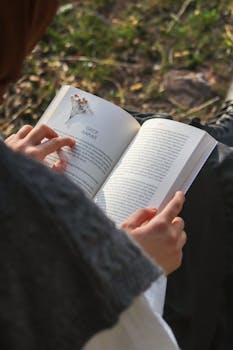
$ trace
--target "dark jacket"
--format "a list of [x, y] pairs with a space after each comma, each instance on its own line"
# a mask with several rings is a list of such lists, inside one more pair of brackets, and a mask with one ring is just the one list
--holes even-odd
[[233, 293], [233, 148], [219, 144], [187, 193], [185, 206], [181, 215], [185, 221], [185, 228], [188, 238], [184, 251], [182, 266], [168, 278], [167, 293], [165, 307], [165, 318], [172, 328], [182, 349], [187, 350], [233, 350], [233, 303], [232, 299]]

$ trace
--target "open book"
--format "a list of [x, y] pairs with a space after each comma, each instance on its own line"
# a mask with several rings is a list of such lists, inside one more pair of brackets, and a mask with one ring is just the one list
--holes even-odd
[[[131, 215], [136, 209], [151, 205], [161, 210], [172, 197], [178, 189], [185, 193], [212, 151], [217, 143], [209, 134], [202, 130], [179, 122], [163, 119], [150, 119], [141, 126], [132, 116], [121, 108], [101, 98], [70, 86], [63, 86], [43, 115], [39, 122], [47, 124], [61, 135], [69, 135], [77, 140], [77, 144], [73, 150], [65, 149], [62, 155], [68, 159], [67, 175], [87, 193], [106, 213], [118, 225]], [[59, 157], [55, 153], [48, 157], [47, 161], [52, 164]]]
[[[93, 199], [118, 226], [139, 207], [153, 206], [161, 210], [179, 189], [185, 193], [216, 145], [216, 141], [209, 134], [202, 130], [179, 122], [163, 119], [150, 119], [141, 126], [131, 115], [121, 108], [101, 98], [70, 86], [63, 86], [46, 110], [39, 122], [47, 124], [54, 129], [61, 135], [69, 135], [77, 140], [77, 144], [72, 150], [66, 149], [59, 156], [68, 159], [67, 175], [86, 192], [87, 196]], [[152, 285], [145, 295], [154, 313], [158, 328], [161, 329], [159, 318], [163, 311], [166, 287], [166, 276], [162, 277]], [[57, 154], [53, 154], [48, 157], [47, 162], [52, 165], [58, 158]], [[161, 335], [161, 343], [167, 340]], [[169, 333], [164, 325], [167, 335]]]

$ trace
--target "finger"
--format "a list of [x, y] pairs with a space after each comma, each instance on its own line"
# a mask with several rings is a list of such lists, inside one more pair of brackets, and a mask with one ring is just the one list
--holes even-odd
[[187, 237], [185, 231], [182, 231], [177, 243], [175, 253], [173, 256], [173, 259], [172, 264], [169, 265], [167, 270], [166, 268], [165, 271], [167, 275], [179, 268], [182, 262], [183, 254], [183, 248], [187, 240]]
[[145, 222], [150, 220], [151, 219], [156, 215], [157, 210], [156, 208], [152, 208], [148, 207], [146, 208], [141, 208], [139, 209], [130, 216], [121, 226], [124, 229], [134, 229], [140, 226]]
[[10, 141], [15, 138], [16, 134], [12, 134], [3, 141], [7, 144], [8, 142], [12, 142]]
[[25, 125], [17, 132], [17, 136], [21, 139], [27, 136], [33, 128], [31, 125]]
[[63, 161], [67, 163], [69, 158], [66, 152], [63, 152], [65, 151], [61, 148], [55, 152], [57, 153], [57, 154], [59, 158], [59, 160]]
[[57, 137], [43, 143], [42, 143], [36, 147], [37, 153], [37, 158], [41, 160], [45, 158], [49, 154], [57, 151], [63, 147], [67, 146], [69, 147], [73, 147], [75, 144], [75, 140], [69, 137], [63, 136], [65, 137]]
[[58, 172], [59, 172], [63, 173], [66, 169], [67, 165], [67, 162], [64, 160], [59, 160], [61, 159], [57, 160], [53, 166], [52, 165], [52, 169]]
[[175, 217], [179, 214], [182, 209], [185, 199], [185, 198], [183, 193], [179, 191], [180, 192], [177, 192], [171, 200], [165, 207], [161, 212], [159, 215], [163, 216], [166, 221], [171, 222], [172, 222]]
[[185, 231], [182, 231], [181, 234], [180, 241], [179, 239], [179, 244], [180, 248], [183, 248], [184, 244], [185, 245], [187, 241], [187, 236]]
[[26, 140], [27, 141], [34, 145], [40, 144], [43, 139], [45, 138], [50, 139], [58, 137], [58, 134], [52, 129], [46, 125], [42, 124], [38, 126], [37, 126], [27, 135]]
[[184, 230], [184, 220], [182, 218], [178, 217], [176, 217], [172, 222], [173, 227], [176, 231], [181, 232]]

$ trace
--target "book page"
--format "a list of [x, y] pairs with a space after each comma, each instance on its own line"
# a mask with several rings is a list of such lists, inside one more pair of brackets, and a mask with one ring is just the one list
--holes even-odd
[[[40, 120], [40, 123], [45, 123], [56, 131], [60, 135], [66, 135], [75, 138], [78, 144], [71, 150], [67, 148], [59, 155], [68, 161], [66, 174], [77, 184], [92, 198], [106, 178], [113, 167], [140, 127], [139, 123], [129, 114], [119, 107], [107, 101], [96, 96], [70, 86], [65, 86], [60, 91]], [[46, 160], [50, 166], [58, 159], [58, 154], [51, 154]]]
[[[184, 168], [188, 161], [193, 158], [193, 153], [206, 133], [203, 131], [185, 124], [169, 120], [161, 119], [151, 119], [144, 123], [134, 140], [127, 150], [106, 182], [103, 187], [97, 194], [95, 200], [98, 205], [119, 225], [136, 210], [141, 207], [152, 205], [160, 209], [162, 204], [164, 204], [164, 197], [168, 201], [177, 190], [184, 190], [180, 187], [182, 182], [177, 180], [183, 168], [186, 173], [190, 171], [193, 175], [193, 167]], [[186, 189], [188, 188], [186, 180]], [[176, 183], [176, 188], [173, 184]], [[170, 192], [173, 188], [173, 193]]]

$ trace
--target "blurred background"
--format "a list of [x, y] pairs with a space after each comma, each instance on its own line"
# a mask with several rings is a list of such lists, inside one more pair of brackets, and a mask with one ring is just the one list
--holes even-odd
[[72, 3], [62, 2], [59, 10], [43, 39], [26, 60], [22, 78], [9, 88], [5, 104], [0, 107], [0, 132], [6, 136], [15, 131], [25, 123], [35, 124], [61, 85], [70, 84], [105, 98], [125, 108], [145, 112], [161, 112], [170, 114], [178, 120], [188, 121], [194, 115], [204, 120], [212, 118], [221, 106], [233, 75], [233, 2], [229, 0], [141, 0], [99, 0], [95, 1], [85, 0]]

